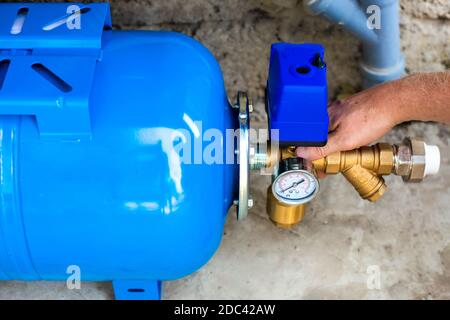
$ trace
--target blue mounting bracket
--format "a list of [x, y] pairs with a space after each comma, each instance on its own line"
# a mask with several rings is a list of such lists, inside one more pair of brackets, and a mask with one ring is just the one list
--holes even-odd
[[40, 137], [62, 139], [78, 139], [89, 137], [91, 132], [90, 123], [89, 101], [96, 65], [101, 56], [101, 45], [103, 30], [111, 28], [110, 6], [106, 3], [89, 4], [65, 3], [38, 4], [24, 3], [2, 3], [0, 7], [0, 115], [35, 115]]
[[113, 287], [116, 300], [161, 300], [162, 283], [161, 281], [153, 280], [113, 280]]
[[324, 48], [317, 44], [299, 44], [277, 43], [272, 45], [267, 90], [267, 106], [269, 118], [269, 128], [278, 130], [279, 142], [280, 146], [322, 146], [326, 144], [328, 135], [327, 90], [326, 67], [324, 60]]

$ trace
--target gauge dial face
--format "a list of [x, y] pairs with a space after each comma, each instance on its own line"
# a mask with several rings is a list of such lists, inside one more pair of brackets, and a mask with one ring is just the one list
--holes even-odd
[[292, 170], [283, 173], [277, 177], [272, 187], [273, 194], [277, 199], [283, 203], [294, 205], [301, 204], [310, 201], [314, 197], [317, 192], [319, 187], [318, 180], [310, 173], [304, 170]]

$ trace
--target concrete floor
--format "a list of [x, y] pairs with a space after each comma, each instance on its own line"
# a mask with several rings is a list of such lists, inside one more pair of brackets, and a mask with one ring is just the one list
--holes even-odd
[[[441, 174], [420, 184], [406, 185], [397, 177], [387, 177], [388, 192], [379, 203], [373, 204], [363, 201], [342, 176], [333, 176], [322, 181], [321, 191], [316, 200], [309, 206], [305, 220], [291, 231], [278, 230], [269, 222], [265, 212], [265, 191], [269, 182], [267, 177], [254, 175], [252, 181], [253, 193], [256, 205], [247, 219], [238, 223], [233, 213], [229, 216], [221, 247], [211, 261], [195, 274], [181, 280], [164, 283], [164, 299], [239, 299], [243, 298], [280, 299], [450, 299], [450, 128], [442, 125], [415, 123], [398, 127], [382, 140], [390, 142], [400, 142], [405, 136], [424, 137], [426, 141], [441, 146], [442, 160]], [[113, 20], [117, 28], [168, 29], [184, 32], [202, 41], [216, 56], [221, 64], [231, 98], [238, 89], [248, 89], [256, 102], [256, 110], [253, 125], [263, 126], [265, 122], [263, 100], [270, 43], [278, 41], [322, 43], [326, 46], [331, 99], [342, 85], [358, 86], [360, 79], [358, 68], [358, 42], [339, 27], [307, 15], [297, 0], [228, 1], [216, 0], [174, 0], [158, 1], [134, 0], [113, 2]], [[402, 41], [409, 72], [441, 70], [450, 67], [450, 19], [449, 0], [402, 1]], [[107, 283], [82, 283], [82, 290], [67, 290], [64, 283], [50, 283], [0, 282], [0, 299], [113, 299], [111, 285]], [[380, 290], [367, 289], [368, 268], [377, 265], [381, 273]]]

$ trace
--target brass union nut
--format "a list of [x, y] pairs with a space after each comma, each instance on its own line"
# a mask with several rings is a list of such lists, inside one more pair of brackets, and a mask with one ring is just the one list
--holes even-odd
[[398, 175], [403, 177], [408, 176], [411, 170], [411, 164], [412, 166], [411, 159], [411, 150], [410, 146], [406, 145], [401, 145], [396, 148], [395, 169], [395, 173]]
[[425, 172], [425, 142], [420, 140], [410, 139], [410, 143], [412, 152], [412, 162], [411, 171], [409, 177], [404, 177], [404, 180], [412, 182], [420, 182], [424, 178]]

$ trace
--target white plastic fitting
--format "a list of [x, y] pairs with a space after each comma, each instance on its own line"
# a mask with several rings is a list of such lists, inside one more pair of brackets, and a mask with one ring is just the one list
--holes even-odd
[[440, 164], [440, 152], [439, 148], [435, 145], [429, 145], [425, 144], [425, 167], [424, 176], [433, 175], [437, 174], [439, 172]]

